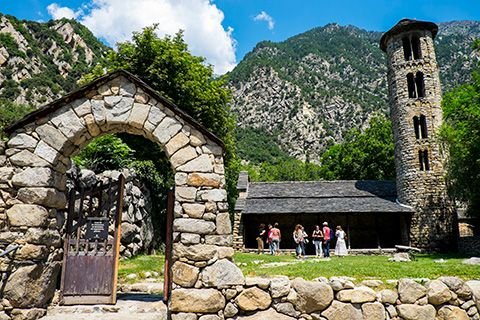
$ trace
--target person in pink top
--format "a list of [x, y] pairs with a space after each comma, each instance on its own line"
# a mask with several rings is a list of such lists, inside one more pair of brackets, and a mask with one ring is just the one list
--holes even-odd
[[330, 257], [330, 248], [331, 234], [331, 230], [328, 226], [328, 224], [329, 223], [325, 222], [323, 224], [323, 248], [324, 257]]
[[279, 247], [281, 239], [281, 233], [279, 228], [277, 227], [279, 226], [278, 223], [275, 223], [273, 228], [271, 229], [270, 238], [271, 236], [272, 245], [272, 249], [271, 251], [272, 255], [277, 255], [279, 252]]

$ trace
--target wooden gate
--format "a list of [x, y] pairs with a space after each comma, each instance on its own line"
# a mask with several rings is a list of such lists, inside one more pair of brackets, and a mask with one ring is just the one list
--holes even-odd
[[[106, 183], [100, 183], [89, 189], [71, 190], [69, 197], [68, 212], [64, 245], [64, 254], [61, 284], [61, 292], [60, 303], [65, 305], [80, 304], [116, 304], [117, 277], [121, 231], [120, 227], [123, 202], [125, 178], [121, 174], [117, 181], [110, 181]], [[113, 237], [108, 235], [113, 231]]]
[[163, 301], [168, 302], [170, 296], [172, 281], [171, 271], [172, 263], [172, 257], [173, 229], [174, 207], [174, 190], [169, 190], [167, 198], [166, 223], [165, 251], [164, 277], [164, 282]]

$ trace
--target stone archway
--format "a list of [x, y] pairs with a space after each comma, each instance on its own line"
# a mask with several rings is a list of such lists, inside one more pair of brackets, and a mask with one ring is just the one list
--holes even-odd
[[223, 161], [223, 143], [180, 109], [162, 97], [140, 80], [126, 71], [118, 71], [102, 77], [82, 88], [34, 112], [7, 129], [10, 138], [4, 151], [5, 165], [0, 168], [0, 202], [1, 222], [0, 243], [4, 245], [15, 243], [21, 246], [10, 260], [2, 257], [0, 268], [3, 278], [2, 295], [16, 309], [45, 308], [53, 295], [62, 257], [61, 240], [57, 227], [59, 218], [56, 210], [64, 208], [66, 203], [65, 188], [65, 173], [70, 165], [70, 157], [79, 151], [94, 138], [106, 133], [126, 132], [144, 137], [162, 146], [170, 162], [175, 175], [175, 206], [172, 277], [173, 281], [172, 293], [169, 305], [172, 314], [185, 313], [211, 314], [222, 313], [226, 302], [222, 289], [244, 284], [244, 278], [240, 270], [230, 261], [233, 255], [231, 228], [228, 210]]

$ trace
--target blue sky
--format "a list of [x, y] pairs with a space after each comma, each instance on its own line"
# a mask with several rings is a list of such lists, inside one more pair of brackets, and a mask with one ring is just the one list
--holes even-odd
[[217, 73], [223, 73], [229, 70], [261, 40], [281, 41], [291, 36], [331, 22], [336, 22], [343, 25], [351, 24], [368, 30], [385, 31], [401, 19], [406, 17], [439, 22], [458, 20], [480, 20], [480, 0], [438, 0], [434, 1], [406, 0], [377, 1], [371, 0], [338, 1], [312, 0], [144, 0], [0, 0], [0, 12], [13, 15], [21, 19], [40, 20], [46, 21], [53, 17], [69, 16], [75, 18], [85, 24], [103, 41], [112, 46], [118, 41], [124, 41], [130, 37], [131, 32], [155, 22], [160, 23], [159, 34], [173, 33], [180, 28], [184, 29], [186, 40], [194, 53], [207, 57], [207, 61], [214, 65]]

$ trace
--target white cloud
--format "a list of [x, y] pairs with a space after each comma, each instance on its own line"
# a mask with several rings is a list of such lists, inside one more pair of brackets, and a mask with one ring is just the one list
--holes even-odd
[[47, 6], [47, 10], [50, 15], [51, 15], [53, 19], [59, 19], [63, 18], [74, 19], [78, 17], [82, 12], [83, 11], [79, 10], [75, 11], [70, 8], [66, 7], [61, 7], [57, 4], [55, 3], [51, 3], [51, 4]]
[[[225, 29], [222, 25], [224, 14], [211, 0], [90, 0], [87, 6], [83, 6], [83, 13], [77, 19], [92, 31], [98, 37], [103, 39], [113, 47], [117, 42], [131, 39], [132, 31], [138, 31], [147, 26], [158, 23], [157, 33], [161, 36], [168, 34], [173, 35], [181, 29], [184, 30], [184, 38], [193, 54], [206, 57], [208, 63], [212, 64], [216, 74], [223, 74], [233, 69], [236, 64], [235, 51], [235, 41], [232, 36], [233, 29], [229, 27]], [[59, 8], [55, 6], [59, 9], [73, 10], [69, 8]]]
[[262, 11], [254, 17], [254, 21], [263, 21], [267, 22], [268, 28], [269, 30], [273, 30], [275, 26], [275, 22], [273, 18], [267, 13], [264, 11]]

